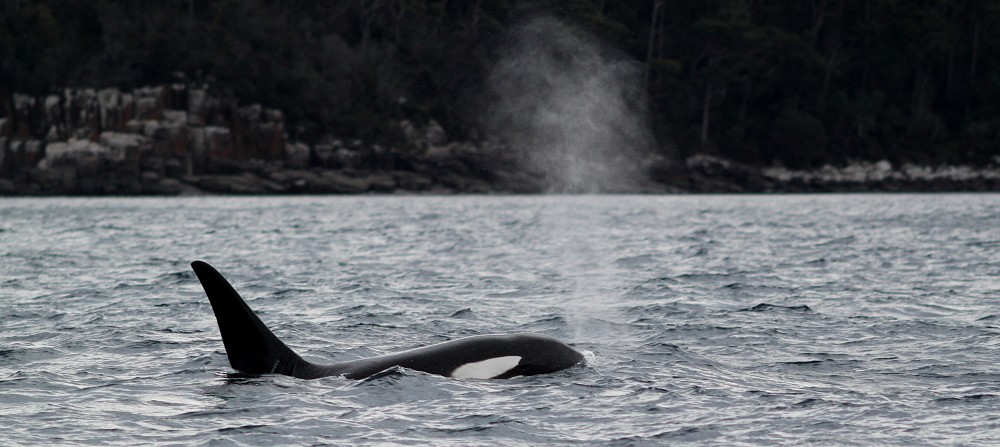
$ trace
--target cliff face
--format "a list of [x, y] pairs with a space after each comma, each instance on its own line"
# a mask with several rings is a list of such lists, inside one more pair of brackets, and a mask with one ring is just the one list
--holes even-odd
[[14, 116], [0, 119], [0, 194], [169, 194], [208, 192], [225, 193], [336, 193], [385, 192], [394, 190], [448, 192], [537, 191], [537, 182], [517, 172], [512, 159], [497, 145], [449, 142], [442, 128], [433, 121], [422, 127], [406, 121], [396, 123], [408, 141], [401, 148], [389, 148], [329, 137], [314, 145], [289, 141], [282, 112], [257, 105], [242, 106], [213, 96], [207, 89], [178, 84], [123, 91], [116, 89], [67, 89], [60, 94], [42, 97], [16, 96]]
[[283, 120], [280, 112], [255, 106], [239, 108], [223, 105], [222, 101], [208, 96], [206, 90], [189, 88], [183, 85], [167, 85], [124, 92], [117, 89], [66, 89], [61, 94], [42, 97], [16, 96], [13, 116], [4, 120], [1, 132], [3, 177], [12, 181], [18, 192], [33, 193], [133, 194], [144, 193], [179, 193], [182, 189], [179, 180], [187, 176], [207, 174], [219, 169], [210, 162], [215, 159], [244, 160], [283, 160], [286, 155], [286, 140]]

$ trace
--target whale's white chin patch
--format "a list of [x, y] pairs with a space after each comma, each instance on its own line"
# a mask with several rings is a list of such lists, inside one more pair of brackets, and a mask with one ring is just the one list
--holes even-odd
[[521, 356], [506, 356], [487, 359], [482, 361], [465, 364], [455, 369], [450, 375], [452, 378], [483, 379], [490, 379], [501, 375], [517, 366], [521, 360]]

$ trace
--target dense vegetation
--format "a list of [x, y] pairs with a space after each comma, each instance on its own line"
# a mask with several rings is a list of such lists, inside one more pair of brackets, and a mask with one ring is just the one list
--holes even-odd
[[293, 138], [309, 141], [330, 134], [391, 142], [400, 138], [396, 120], [439, 120], [453, 137], [474, 138], [481, 135], [483, 103], [490, 100], [483, 85], [508, 30], [530, 16], [548, 14], [584, 29], [641, 64], [652, 124], [662, 151], [678, 155], [706, 152], [754, 163], [780, 163], [796, 167], [859, 159], [888, 159], [894, 161], [983, 163], [1000, 154], [1000, 33], [1000, 4], [994, 0], [659, 0], [637, 1], [580, 0], [345, 0], [330, 2], [291, 0], [0, 0], [0, 101], [9, 117], [13, 92], [41, 94], [66, 86], [128, 86], [177, 81], [181, 72], [187, 82], [209, 82], [212, 88], [245, 102], [257, 101], [286, 111]]

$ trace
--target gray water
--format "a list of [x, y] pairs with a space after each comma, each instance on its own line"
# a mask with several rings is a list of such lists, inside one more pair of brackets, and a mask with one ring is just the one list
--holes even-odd
[[[699, 444], [790, 445], [804, 444], [989, 445], [1000, 440], [1000, 195], [777, 195], [769, 196], [337, 197], [69, 199], [0, 199], [0, 445], [630, 445]], [[281, 376], [233, 377], [209, 304], [187, 264], [197, 258], [211, 263], [224, 273], [277, 335], [310, 361], [327, 362], [365, 357], [481, 333], [532, 332], [553, 335], [588, 353], [589, 365], [547, 375], [500, 381], [450, 379], [404, 370], [360, 382], [336, 377], [307, 381]]]

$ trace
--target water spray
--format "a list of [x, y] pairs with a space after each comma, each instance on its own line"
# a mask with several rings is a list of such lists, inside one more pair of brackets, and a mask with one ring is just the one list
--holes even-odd
[[584, 193], [626, 192], [639, 190], [646, 177], [639, 167], [653, 140], [648, 127], [642, 87], [642, 72], [639, 64], [602, 45], [594, 37], [553, 18], [540, 16], [512, 29], [499, 59], [490, 74], [489, 83], [497, 99], [488, 116], [488, 123], [493, 133], [522, 154], [527, 169], [543, 176], [548, 193]]

